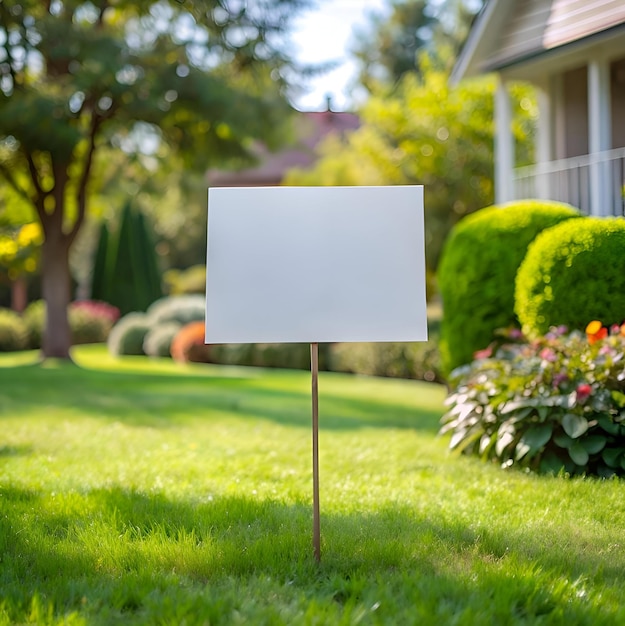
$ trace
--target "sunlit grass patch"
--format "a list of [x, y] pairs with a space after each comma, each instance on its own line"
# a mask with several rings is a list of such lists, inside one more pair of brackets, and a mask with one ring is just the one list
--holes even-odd
[[436, 436], [445, 390], [432, 384], [321, 373], [320, 380], [322, 563], [314, 564], [311, 546], [310, 376], [304, 372], [197, 366], [181, 367], [166, 360], [112, 359], [101, 346], [75, 350], [76, 365], [57, 363], [52, 367], [38, 365], [36, 355], [0, 356], [0, 624], [233, 624], [613, 624], [625, 622], [625, 610], [621, 605], [624, 564], [625, 488], [622, 482], [545, 477], [513, 472], [447, 453], [447, 441]]

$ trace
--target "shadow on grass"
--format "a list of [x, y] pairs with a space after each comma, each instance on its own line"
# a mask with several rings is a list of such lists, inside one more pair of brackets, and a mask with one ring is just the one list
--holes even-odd
[[[310, 385], [306, 373], [284, 372], [285, 386], [276, 385], [274, 372], [267, 378], [257, 370], [246, 373], [243, 369], [228, 370], [221, 376], [212, 372], [208, 375], [123, 372], [86, 369], [70, 363], [57, 363], [50, 365], [32, 364], [14, 368], [4, 368], [1, 373], [0, 404], [9, 408], [0, 413], [0, 418], [15, 411], [31, 411], [50, 407], [61, 410], [80, 410], [94, 417], [102, 417], [134, 425], [166, 428], [187, 418], [211, 418], [215, 413], [271, 420], [280, 424], [309, 427], [311, 410]], [[348, 397], [323, 391], [323, 379], [320, 383], [320, 428], [338, 430], [366, 427], [407, 428], [437, 432], [442, 408], [421, 407], [388, 397]]]
[[30, 454], [32, 451], [32, 446], [28, 445], [0, 445], [0, 459], [4, 457], [9, 457], [24, 456]]
[[288, 617], [272, 623], [289, 623], [288, 611], [314, 603], [330, 617], [380, 610], [373, 623], [397, 623], [406, 607], [406, 616], [450, 619], [460, 616], [488, 619], [488, 623], [535, 623], [538, 617], [564, 624], [566, 615], [574, 616], [573, 624], [614, 623], [614, 607], [589, 603], [585, 590], [574, 586], [580, 578], [599, 596], [606, 585], [619, 589], [624, 571], [606, 557], [569, 544], [565, 555], [561, 553], [562, 539], [552, 531], [535, 542], [514, 528], [488, 536], [478, 535], [465, 527], [443, 523], [405, 508], [390, 507], [375, 513], [322, 515], [323, 556], [321, 565], [314, 564], [310, 542], [310, 507], [303, 503], [289, 505], [234, 496], [202, 501], [172, 501], [160, 495], [151, 496], [116, 488], [67, 495], [61, 506], [34, 492], [4, 487], [0, 489], [0, 586], [17, 622], [33, 596], [46, 598], [60, 614], [77, 611], [87, 616], [89, 623], [180, 623], [191, 617], [190, 623], [230, 623], [233, 616], [253, 621], [261, 610]]

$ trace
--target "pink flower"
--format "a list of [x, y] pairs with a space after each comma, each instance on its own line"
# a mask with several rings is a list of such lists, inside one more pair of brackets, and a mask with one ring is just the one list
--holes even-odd
[[592, 391], [592, 387], [588, 384], [579, 384], [576, 389], [576, 399], [578, 403], [583, 404], [587, 400], [590, 395]]
[[492, 345], [484, 349], [476, 351], [473, 356], [475, 361], [476, 360], [485, 359], [491, 357], [493, 352]]
[[550, 362], [554, 362], [557, 360], [557, 356], [555, 352], [550, 348], [546, 347], [541, 350], [539, 354], [540, 358], [546, 361]]

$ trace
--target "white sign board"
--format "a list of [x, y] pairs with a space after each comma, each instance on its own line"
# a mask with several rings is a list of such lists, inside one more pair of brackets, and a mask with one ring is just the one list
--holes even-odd
[[389, 187], [299, 187], [211, 188], [209, 192], [208, 215], [206, 307], [206, 343], [350, 342], [363, 341], [427, 341], [425, 274], [423, 186], [393, 186]]

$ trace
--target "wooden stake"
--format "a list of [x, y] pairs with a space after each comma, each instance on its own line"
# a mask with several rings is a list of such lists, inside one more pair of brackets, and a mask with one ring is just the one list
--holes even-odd
[[321, 558], [320, 541], [320, 517], [319, 494], [319, 471], [318, 448], [318, 343], [311, 343], [311, 363], [312, 385], [312, 438], [313, 472], [313, 547], [315, 560], [319, 563]]

